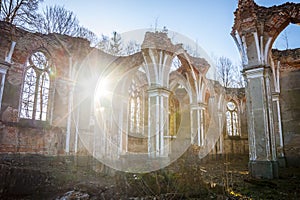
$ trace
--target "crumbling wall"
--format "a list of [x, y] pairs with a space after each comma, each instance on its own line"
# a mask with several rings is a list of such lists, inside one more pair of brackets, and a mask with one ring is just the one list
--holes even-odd
[[[9, 67], [5, 80], [0, 117], [0, 152], [38, 153], [52, 155], [64, 153], [66, 139], [66, 135], [69, 92], [74, 83], [71, 75], [76, 76], [76, 69], [91, 50], [88, 40], [70, 37], [65, 35], [53, 34], [44, 35], [39, 33], [31, 33], [4, 22], [0, 22], [0, 60], [6, 60], [5, 62]], [[19, 113], [20, 101], [24, 74], [27, 64], [27, 60], [31, 54], [39, 50], [46, 51], [50, 56], [52, 63], [51, 85], [50, 92], [53, 98], [49, 99], [51, 110], [50, 119], [44, 122], [42, 121], [19, 119]], [[6, 59], [11, 47], [12, 42], [16, 42], [11, 60]], [[74, 74], [69, 74], [71, 69]]]
[[300, 158], [300, 93], [300, 56], [300, 49], [291, 49], [282, 51], [276, 50], [272, 51], [274, 62], [280, 65], [275, 65], [280, 68], [280, 95], [279, 95], [282, 120], [282, 129], [284, 137], [285, 153], [290, 165], [295, 165], [297, 162], [297, 157]]
[[1, 130], [0, 139], [1, 143], [0, 148], [0, 152], [23, 153], [36, 153], [48, 155], [55, 155], [64, 153], [63, 151], [65, 143], [65, 139], [64, 130], [59, 128], [39, 128], [17, 127], [12, 124], [5, 124], [1, 123]]
[[[90, 47], [86, 40], [58, 34], [50, 34], [46, 35], [28, 32], [6, 23], [0, 21], [0, 33], [1, 37], [0, 42], [0, 56], [3, 61], [9, 51], [12, 41], [16, 42], [12, 59], [9, 63], [10, 67], [6, 78], [1, 110], [0, 115], [1, 124], [0, 135], [1, 152], [39, 153], [53, 155], [64, 153], [66, 146], [67, 132], [71, 130], [69, 146], [69, 153], [86, 154], [95, 152], [87, 152], [86, 147], [94, 147], [95, 121], [92, 116], [92, 95], [100, 75], [109, 65], [111, 70], [117, 66], [122, 64], [122, 69], [114, 73], [124, 73], [134, 67], [141, 65], [143, 61], [142, 53], [138, 53], [130, 56], [117, 58]], [[20, 101], [25, 70], [27, 65], [27, 60], [32, 53], [41, 48], [48, 53], [53, 64], [52, 87], [50, 92], [54, 97], [51, 101], [51, 119], [45, 122], [20, 118], [19, 113]], [[230, 138], [225, 135], [225, 140], [224, 151], [230, 153], [247, 153], [248, 147], [247, 145], [246, 122], [244, 114], [244, 101], [238, 98], [244, 98], [237, 89], [229, 92], [231, 96], [239, 100], [239, 105], [243, 111], [239, 113], [241, 118], [241, 136], [238, 138]], [[128, 138], [133, 145], [128, 148], [134, 152], [147, 152], [147, 144], [146, 140], [139, 140]], [[208, 69], [208, 63], [203, 59], [191, 58], [194, 64], [201, 74], [205, 74]], [[152, 44], [151, 41], [156, 41], [154, 37], [160, 37], [160, 33], [148, 33], [142, 48], [150, 47], [161, 44]], [[72, 97], [71, 103], [73, 104], [71, 116], [71, 120], [68, 118], [69, 114], [70, 94]], [[174, 45], [168, 49], [174, 51], [181, 48], [181, 45]], [[168, 39], [164, 42], [170, 45], [171, 41]], [[169, 48], [168, 45], [163, 48]]]
[[[298, 24], [300, 21], [300, 4], [288, 2], [279, 6], [265, 7], [257, 5], [254, 0], [239, 0], [238, 7], [235, 13], [234, 23], [231, 34], [235, 40], [241, 54], [245, 77], [247, 82], [246, 92], [247, 96], [247, 110], [250, 154], [249, 165], [249, 170], [253, 177], [258, 178], [274, 178], [278, 177], [278, 164], [285, 167], [283, 148], [288, 149], [287, 141], [290, 140], [294, 142], [291, 149], [297, 149], [300, 143], [296, 133], [299, 126], [299, 98], [297, 86], [299, 82], [297, 79], [299, 77], [298, 70], [293, 70], [293, 72], [282, 71], [281, 67], [288, 63], [289, 68], [295, 68], [299, 63], [299, 59], [296, 52], [292, 50], [288, 53], [279, 53], [277, 61], [272, 55], [272, 47], [279, 34], [287, 27], [289, 23]], [[278, 61], [280, 61], [280, 78], [278, 78]], [[281, 125], [282, 123], [283, 137], [281, 133]], [[287, 150], [286, 159], [290, 155]], [[300, 158], [300, 153], [296, 153], [298, 158]], [[281, 91], [279, 94], [279, 80]], [[280, 107], [281, 115], [278, 111], [278, 107]]]

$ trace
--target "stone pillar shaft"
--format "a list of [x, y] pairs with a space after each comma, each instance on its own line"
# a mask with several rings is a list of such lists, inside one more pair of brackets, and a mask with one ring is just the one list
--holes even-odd
[[280, 157], [284, 157], [284, 149], [283, 151], [284, 145], [282, 129], [281, 118], [280, 104], [279, 97], [279, 93], [274, 93], [273, 96], [273, 102], [275, 103], [274, 107], [275, 105], [276, 114], [274, 116], [276, 120], [276, 122], [277, 128], [276, 126], [277, 133], [279, 140], [279, 148], [280, 148], [278, 153]]
[[220, 136], [219, 141], [219, 148], [220, 146], [219, 152], [216, 153], [224, 154], [223, 153], [223, 144], [224, 140], [223, 129], [223, 123], [222, 118], [223, 120], [223, 113], [219, 111], [218, 114], [219, 131]]
[[272, 99], [274, 103], [274, 116], [276, 123], [274, 123], [275, 125], [275, 131], [277, 147], [277, 152], [278, 156], [277, 158], [279, 166], [280, 167], [286, 167], [286, 160], [284, 150], [284, 139], [282, 129], [281, 112], [280, 107], [279, 92], [274, 92], [276, 93], [273, 93]]
[[247, 82], [246, 92], [247, 102], [248, 127], [249, 149], [250, 154], [249, 169], [252, 176], [258, 178], [268, 178], [270, 179], [278, 177], [278, 165], [276, 159], [276, 150], [274, 128], [273, 112], [272, 103], [272, 97], [270, 81], [271, 81], [270, 77], [271, 72], [270, 69], [264, 66], [260, 66], [250, 69], [245, 69], [245, 74]]
[[202, 104], [191, 105], [191, 133], [192, 143], [196, 143], [199, 146], [204, 146], [204, 116], [205, 106], [206, 105]]
[[1, 76], [0, 85], [0, 111], [1, 109], [2, 103], [2, 99], [4, 87], [6, 74], [7, 72], [8, 66], [5, 65], [0, 63], [0, 78]]
[[164, 88], [152, 88], [148, 90], [148, 99], [149, 97], [148, 104], [148, 155], [151, 157], [158, 157], [156, 156], [163, 157], [168, 156], [169, 152], [168, 153], [169, 145], [169, 137], [165, 137], [169, 135], [169, 119], [168, 106], [169, 91]]

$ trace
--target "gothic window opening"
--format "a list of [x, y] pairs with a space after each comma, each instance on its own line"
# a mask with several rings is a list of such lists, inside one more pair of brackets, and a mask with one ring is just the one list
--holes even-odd
[[169, 132], [170, 136], [176, 136], [177, 133], [179, 128], [180, 123], [180, 119], [179, 102], [177, 98], [172, 94], [171, 94], [169, 98]]
[[136, 135], [143, 134], [143, 110], [142, 91], [140, 90], [134, 80], [131, 85], [131, 86], [129, 90], [130, 95], [129, 104], [129, 130], [131, 134]]
[[32, 54], [29, 59], [27, 64], [27, 68], [25, 72], [21, 101], [21, 105], [20, 118], [37, 120], [46, 121], [47, 119], [47, 114], [49, 99], [50, 77], [50, 66], [48, 58], [41, 52], [39, 51]]
[[241, 134], [239, 133], [238, 112], [237, 105], [233, 102], [231, 101], [227, 103], [226, 120], [226, 128], [228, 136], [238, 136]]

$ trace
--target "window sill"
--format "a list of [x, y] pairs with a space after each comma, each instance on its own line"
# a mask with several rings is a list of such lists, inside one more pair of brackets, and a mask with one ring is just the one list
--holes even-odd
[[35, 128], [46, 129], [50, 129], [51, 127], [51, 126], [48, 121], [44, 121], [28, 119], [19, 119], [19, 121], [17, 122], [2, 122], [2, 124], [15, 127], [28, 128]]
[[241, 140], [242, 139], [241, 136], [227, 136], [228, 139], [233, 140]]

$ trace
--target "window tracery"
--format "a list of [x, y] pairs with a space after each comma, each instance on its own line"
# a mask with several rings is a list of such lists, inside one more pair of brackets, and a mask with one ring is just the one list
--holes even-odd
[[135, 134], [140, 134], [144, 131], [142, 130], [143, 122], [143, 110], [142, 91], [138, 87], [134, 80], [133, 80], [129, 90], [130, 97], [129, 98], [129, 129], [130, 133]]
[[231, 101], [227, 103], [226, 120], [226, 129], [228, 136], [238, 136], [240, 135], [239, 131], [238, 114], [237, 104], [232, 101]]
[[178, 100], [172, 93], [169, 98], [169, 135], [172, 136], [176, 136], [178, 129], [179, 129], [180, 121], [179, 101]]
[[43, 52], [37, 51], [31, 55], [27, 63], [27, 68], [25, 74], [22, 93], [21, 98], [21, 103], [20, 118], [37, 120], [46, 121], [47, 119], [47, 113], [49, 100], [50, 78], [50, 70], [51, 72], [50, 64], [48, 59]]

